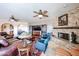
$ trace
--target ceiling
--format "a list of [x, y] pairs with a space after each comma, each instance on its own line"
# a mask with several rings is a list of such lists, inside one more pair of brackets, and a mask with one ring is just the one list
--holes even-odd
[[[0, 3], [0, 19], [3, 19], [8, 20], [12, 14], [13, 15], [14, 15], [15, 18], [20, 20], [21, 21], [34, 22], [39, 21], [44, 19], [51, 20], [53, 19], [53, 17], [62, 15], [63, 14], [68, 11], [77, 7], [79, 7], [79, 4], [77, 3]], [[47, 10], [48, 12], [48, 16], [50, 17], [44, 17], [44, 18], [39, 20], [39, 18], [38, 17], [34, 18], [33, 16], [36, 14], [32, 12], [35, 11], [37, 11], [41, 9], [42, 10]]]

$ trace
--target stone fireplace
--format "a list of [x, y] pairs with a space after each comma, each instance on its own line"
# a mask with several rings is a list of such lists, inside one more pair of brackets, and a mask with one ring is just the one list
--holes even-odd
[[74, 32], [68, 33], [58, 32], [58, 38], [61, 39], [59, 38], [63, 39], [68, 40], [73, 43], [78, 44], [79, 44], [76, 40], [77, 40], [77, 36]]
[[58, 32], [58, 38], [67, 39], [65, 40], [70, 40], [70, 36], [72, 36], [68, 33], [66, 33]]

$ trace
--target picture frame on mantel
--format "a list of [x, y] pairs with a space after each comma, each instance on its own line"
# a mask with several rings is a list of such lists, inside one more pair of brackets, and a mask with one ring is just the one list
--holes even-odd
[[58, 26], [63, 26], [68, 25], [68, 14], [65, 14], [59, 17], [58, 18]]

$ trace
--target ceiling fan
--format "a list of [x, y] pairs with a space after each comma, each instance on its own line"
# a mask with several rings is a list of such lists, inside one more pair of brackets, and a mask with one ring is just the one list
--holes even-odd
[[12, 14], [9, 20], [10, 21], [16, 21], [17, 23], [18, 19], [16, 19]]
[[41, 19], [43, 17], [48, 17], [47, 13], [49, 12], [46, 10], [44, 11], [40, 10], [37, 12], [38, 11], [34, 11], [34, 13], [38, 14], [32, 17], [39, 17]]

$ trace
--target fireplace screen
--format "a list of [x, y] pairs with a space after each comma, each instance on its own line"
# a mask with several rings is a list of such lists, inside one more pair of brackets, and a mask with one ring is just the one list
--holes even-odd
[[58, 32], [58, 38], [60, 38], [64, 39], [69, 40], [69, 34], [68, 33], [64, 33]]

